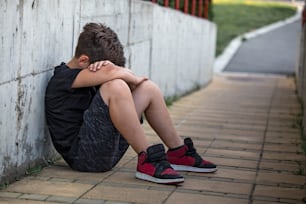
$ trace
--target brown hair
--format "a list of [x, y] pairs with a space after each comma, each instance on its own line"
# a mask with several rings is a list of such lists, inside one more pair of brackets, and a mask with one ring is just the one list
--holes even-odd
[[79, 37], [77, 46], [75, 50], [75, 57], [79, 57], [83, 54], [88, 56], [91, 63], [102, 60], [108, 60], [119, 66], [125, 66], [125, 59], [124, 54], [123, 47], [118, 38], [116, 33], [110, 28], [102, 24], [96, 23], [87, 23], [83, 28], [83, 30]]

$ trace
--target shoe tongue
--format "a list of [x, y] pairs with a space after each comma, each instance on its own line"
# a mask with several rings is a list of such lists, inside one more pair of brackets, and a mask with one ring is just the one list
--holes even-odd
[[184, 141], [185, 145], [187, 145], [188, 149], [193, 149], [194, 148], [193, 141], [192, 142], [191, 138], [185, 138]]
[[165, 149], [163, 145], [161, 144], [155, 144], [157, 145], [153, 145], [149, 147], [148, 146], [147, 152], [148, 154], [158, 152], [165, 152]]
[[184, 141], [185, 145], [189, 148], [188, 149], [186, 153], [187, 155], [192, 156], [195, 160], [194, 166], [198, 166], [202, 165], [202, 162], [203, 160], [199, 154], [197, 153], [195, 147], [194, 149], [193, 140], [192, 142], [191, 138], [186, 138]]

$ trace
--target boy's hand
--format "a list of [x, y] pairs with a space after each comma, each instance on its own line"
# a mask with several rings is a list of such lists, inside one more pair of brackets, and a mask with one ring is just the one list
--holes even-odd
[[133, 83], [128, 83], [129, 86], [131, 90], [132, 91], [136, 89], [136, 87], [145, 81], [149, 79], [147, 77], [135, 76], [135, 81], [131, 82]]
[[104, 61], [100, 61], [93, 63], [88, 66], [88, 68], [82, 70], [78, 75], [74, 81], [72, 85], [72, 89], [73, 88], [87, 87], [100, 85], [106, 82], [110, 81], [114, 79], [120, 79], [124, 80], [130, 87], [132, 91], [133, 90], [139, 85], [148, 79], [147, 77], [136, 76], [132, 71], [127, 68], [120, 67], [115, 65], [110, 61], [106, 60]]
[[106, 60], [104, 61], [98, 61], [89, 65], [88, 68], [89, 70], [95, 72], [102, 68], [104, 66], [111, 65], [115, 65], [110, 61]]

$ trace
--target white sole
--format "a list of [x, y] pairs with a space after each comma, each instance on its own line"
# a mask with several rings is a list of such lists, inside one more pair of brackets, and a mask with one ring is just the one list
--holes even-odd
[[143, 180], [152, 182], [162, 184], [176, 184], [184, 182], [184, 178], [170, 179], [162, 179], [156, 178], [140, 172], [136, 172], [136, 178]]
[[217, 171], [217, 168], [201, 168], [189, 166], [179, 165], [171, 164], [171, 167], [176, 171], [183, 171], [194, 172], [205, 173], [209, 173]]

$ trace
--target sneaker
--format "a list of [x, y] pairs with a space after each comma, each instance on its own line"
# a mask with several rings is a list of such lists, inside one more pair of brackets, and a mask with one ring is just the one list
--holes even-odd
[[202, 172], [214, 172], [217, 170], [216, 165], [208, 161], [203, 160], [199, 154], [197, 153], [192, 141], [189, 137], [184, 140], [184, 145], [180, 147], [173, 149], [168, 150], [167, 152], [168, 160], [173, 168], [174, 170], [179, 171]]
[[184, 182], [184, 180], [183, 176], [179, 175], [171, 166], [167, 159], [167, 158], [164, 147], [162, 144], [158, 144], [152, 146], [147, 149], [147, 152], [143, 152], [139, 153], [138, 158], [137, 170], [136, 174], [136, 178], [144, 180], [162, 184], [176, 184]]

